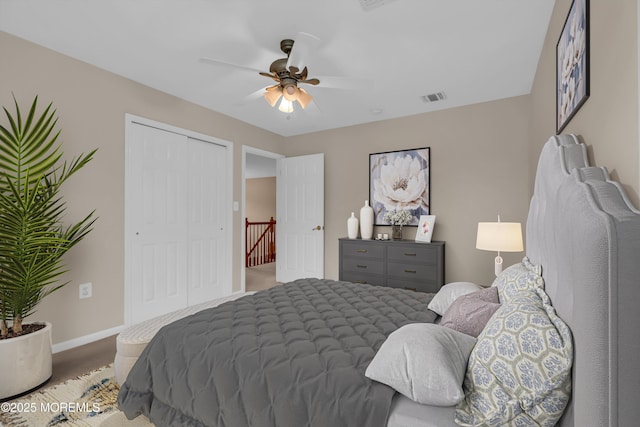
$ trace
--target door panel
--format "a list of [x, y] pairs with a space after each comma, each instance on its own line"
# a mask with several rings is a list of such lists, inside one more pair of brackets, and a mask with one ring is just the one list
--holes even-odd
[[196, 304], [226, 295], [231, 292], [229, 276], [230, 254], [223, 249], [226, 236], [225, 225], [227, 221], [225, 205], [227, 184], [226, 148], [200, 140], [189, 138], [189, 231], [190, 251], [188, 255], [190, 261], [189, 274], [189, 305]]
[[324, 154], [315, 154], [305, 156], [277, 159], [277, 224], [276, 233], [277, 247], [276, 280], [280, 282], [288, 282], [296, 279], [309, 277], [324, 278]]
[[183, 230], [187, 215], [185, 191], [179, 191], [186, 186], [186, 137], [150, 127], [137, 125], [134, 129], [133, 138], [129, 153], [130, 159], [137, 167], [130, 171], [128, 185], [132, 186], [133, 192], [127, 203], [133, 226], [131, 254], [133, 265], [139, 267], [132, 269], [132, 283], [137, 285], [132, 288], [132, 303], [135, 308], [132, 313], [132, 322], [135, 323], [185, 306], [187, 302], [186, 274], [187, 250], [187, 237]]

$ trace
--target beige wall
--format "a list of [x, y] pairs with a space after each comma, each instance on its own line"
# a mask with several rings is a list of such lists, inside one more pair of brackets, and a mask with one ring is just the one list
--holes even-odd
[[[98, 147], [95, 160], [68, 182], [64, 192], [67, 200], [69, 217], [74, 219], [96, 208], [99, 218], [92, 233], [68, 254], [67, 262], [72, 272], [66, 277], [72, 284], [49, 296], [39, 307], [34, 319], [50, 320], [54, 324], [53, 341], [58, 343], [116, 327], [123, 323], [124, 267], [124, 134], [125, 112], [234, 142], [234, 175], [233, 200], [241, 200], [241, 156], [243, 144], [274, 152], [282, 152], [283, 138], [223, 115], [211, 111], [14, 37], [0, 31], [0, 49], [4, 58], [0, 63], [0, 103], [11, 108], [13, 92], [20, 103], [28, 107], [36, 93], [43, 106], [53, 101], [58, 114], [64, 150], [69, 156]], [[240, 238], [233, 238], [233, 289], [240, 289]], [[93, 298], [78, 300], [78, 284], [93, 282]], [[240, 227], [245, 223], [238, 212], [233, 212], [234, 236], [240, 236]]]
[[250, 221], [258, 222], [267, 221], [271, 218], [276, 218], [276, 177], [266, 177], [264, 178], [254, 178], [246, 180], [245, 211], [246, 218]]
[[[613, 178], [623, 183], [634, 203], [638, 206], [639, 181], [638, 124], [638, 72], [637, 19], [637, 0], [590, 0], [590, 97], [562, 132], [581, 135], [588, 146], [591, 163], [607, 166]], [[532, 182], [538, 157], [542, 146], [549, 136], [555, 134], [555, 67], [556, 43], [573, 0], [557, 0], [555, 6], [532, 90], [532, 116], [530, 158]]]
[[[432, 212], [436, 217], [433, 240], [446, 240], [446, 281], [472, 281], [489, 285], [493, 278], [493, 259], [496, 254], [475, 249], [476, 228], [479, 221], [493, 221], [499, 213], [504, 221], [525, 222], [530, 195], [528, 185], [528, 140], [530, 109], [529, 96], [522, 96], [503, 100], [380, 122], [287, 138], [286, 151], [287, 156], [325, 152], [325, 278], [338, 279], [338, 239], [347, 235], [346, 221], [352, 211], [358, 215], [360, 208], [369, 197], [368, 172], [369, 153], [424, 147], [431, 147], [431, 198]], [[509, 265], [523, 258], [521, 254], [505, 254], [505, 264]], [[405, 238], [414, 238], [416, 229], [411, 227]]]

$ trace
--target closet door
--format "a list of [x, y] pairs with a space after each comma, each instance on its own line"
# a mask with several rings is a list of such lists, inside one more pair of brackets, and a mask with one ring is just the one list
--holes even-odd
[[229, 284], [228, 273], [231, 261], [229, 248], [226, 244], [226, 231], [225, 226], [227, 219], [225, 204], [227, 189], [227, 168], [225, 147], [195, 139], [189, 138], [188, 195], [189, 210], [188, 237], [189, 246], [188, 255], [189, 264], [188, 289], [188, 304], [191, 305], [221, 297], [228, 293], [226, 289]]
[[186, 306], [188, 302], [187, 285], [187, 206], [188, 137], [144, 125], [137, 124], [132, 127], [128, 142], [128, 161], [126, 213], [129, 231], [130, 250], [126, 261], [130, 279], [129, 288], [131, 323], [136, 323]]
[[166, 129], [132, 121], [127, 124], [125, 196], [125, 324], [129, 325], [192, 305], [231, 294], [231, 220], [229, 147], [192, 136], [190, 132], [170, 127]]

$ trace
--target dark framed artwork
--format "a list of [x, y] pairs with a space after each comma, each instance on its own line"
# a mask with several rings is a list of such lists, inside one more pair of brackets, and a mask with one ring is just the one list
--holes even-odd
[[412, 149], [369, 154], [369, 200], [374, 212], [374, 225], [391, 225], [383, 220], [384, 215], [387, 211], [398, 210], [408, 210], [414, 218], [408, 225], [417, 226], [421, 216], [430, 214], [430, 147]]
[[556, 132], [559, 134], [573, 117], [589, 96], [589, 0], [574, 0], [571, 6], [556, 47]]

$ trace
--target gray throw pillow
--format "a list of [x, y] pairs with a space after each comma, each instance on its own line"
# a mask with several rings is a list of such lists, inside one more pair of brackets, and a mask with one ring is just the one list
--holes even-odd
[[376, 381], [386, 384], [415, 402], [428, 405], [441, 406], [453, 406], [464, 398], [462, 387], [469, 356], [476, 343], [476, 339], [448, 328], [433, 324], [414, 323], [406, 325], [391, 333], [378, 351], [366, 370], [365, 376]]
[[498, 289], [495, 287], [490, 287], [472, 293], [461, 296], [456, 299], [445, 313], [441, 320], [440, 325], [476, 337], [481, 333], [487, 323], [500, 306], [499, 302]]

